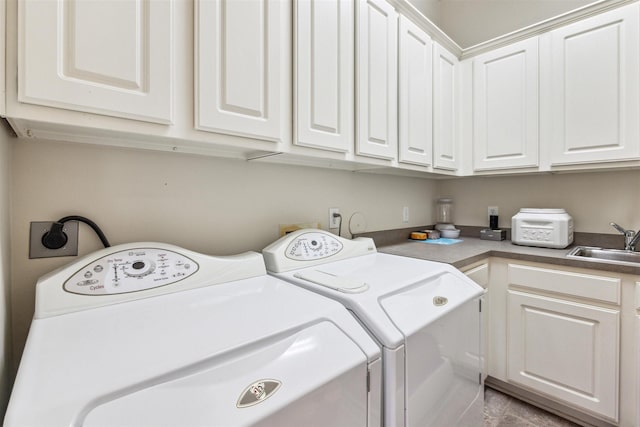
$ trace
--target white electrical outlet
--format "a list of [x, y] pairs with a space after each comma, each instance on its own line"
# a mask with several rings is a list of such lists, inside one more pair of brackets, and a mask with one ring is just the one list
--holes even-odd
[[488, 216], [498, 216], [499, 214], [499, 208], [496, 206], [489, 206], [488, 209]]
[[404, 208], [403, 206], [402, 216], [402, 220], [404, 223], [408, 223], [409, 221], [409, 208], [410, 207], [406, 206]]
[[341, 218], [339, 217], [334, 217], [334, 214], [340, 214], [340, 212], [339, 208], [329, 208], [329, 220], [328, 225], [329, 223], [329, 229], [334, 229], [339, 227], [340, 225]]

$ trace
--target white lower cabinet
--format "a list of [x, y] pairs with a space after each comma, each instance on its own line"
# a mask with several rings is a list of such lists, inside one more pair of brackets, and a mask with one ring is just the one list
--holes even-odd
[[544, 406], [551, 400], [556, 409], [584, 422], [599, 425], [603, 422], [628, 427], [639, 425], [637, 406], [640, 391], [636, 387], [640, 369], [637, 360], [636, 302], [633, 295], [640, 284], [638, 276], [597, 270], [498, 258], [489, 258], [488, 302], [483, 313], [487, 318], [485, 359], [490, 383], [495, 381]]
[[489, 350], [487, 336], [488, 338], [488, 324], [490, 308], [490, 300], [488, 292], [489, 280], [489, 261], [481, 261], [462, 270], [469, 278], [485, 289], [485, 293], [481, 298], [481, 328], [480, 332], [481, 348], [482, 354], [478, 355], [482, 372], [482, 380], [486, 379], [488, 372], [488, 354]]
[[509, 381], [529, 387], [546, 395], [585, 409], [613, 420], [618, 420], [618, 406], [619, 310], [611, 309], [517, 291], [508, 290], [508, 359], [507, 376]]
[[507, 317], [507, 380], [528, 387], [545, 395], [614, 421], [618, 421], [618, 395], [620, 344], [620, 302], [621, 280], [617, 278], [527, 265], [508, 264]]

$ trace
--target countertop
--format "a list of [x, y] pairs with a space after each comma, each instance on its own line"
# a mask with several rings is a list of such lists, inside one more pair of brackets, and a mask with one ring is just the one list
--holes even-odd
[[400, 242], [376, 244], [379, 252], [429, 260], [447, 263], [459, 269], [489, 257], [496, 257], [560, 265], [606, 271], [625, 274], [640, 275], [640, 267], [613, 264], [601, 262], [577, 260], [565, 257], [574, 245], [564, 249], [537, 248], [512, 244], [510, 240], [498, 241], [482, 240], [478, 238], [461, 236], [462, 242], [450, 245], [436, 245], [407, 239]]

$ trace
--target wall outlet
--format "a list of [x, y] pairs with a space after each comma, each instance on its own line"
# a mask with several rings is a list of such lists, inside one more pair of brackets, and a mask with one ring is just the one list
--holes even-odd
[[332, 229], [339, 228], [341, 219], [340, 217], [334, 217], [334, 213], [336, 214], [340, 214], [340, 212], [339, 208], [329, 208], [329, 220], [328, 225], [329, 223], [329, 229]]
[[59, 249], [47, 249], [42, 243], [42, 236], [49, 231], [53, 222], [49, 221], [45, 222], [30, 222], [30, 232], [29, 259], [68, 256], [77, 256], [78, 252], [78, 221], [71, 221], [64, 223], [63, 231], [67, 236], [68, 240], [65, 246]]
[[488, 209], [488, 216], [498, 216], [499, 214], [499, 208], [496, 206], [489, 206]]
[[404, 223], [408, 223], [409, 221], [409, 208], [408, 206], [404, 206], [403, 208], [402, 215], [402, 220]]

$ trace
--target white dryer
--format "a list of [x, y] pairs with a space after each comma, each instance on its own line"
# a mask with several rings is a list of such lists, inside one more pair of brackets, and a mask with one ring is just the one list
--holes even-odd
[[6, 415], [5, 426], [266, 426], [380, 426], [381, 366], [379, 347], [340, 304], [266, 275], [263, 258], [258, 252], [226, 257], [212, 257], [160, 243], [134, 243], [108, 248], [94, 253], [41, 278], [37, 283], [36, 310]]
[[482, 426], [483, 390], [481, 376], [481, 348], [480, 337], [481, 297], [483, 289], [450, 265], [405, 257], [378, 253], [373, 240], [366, 238], [347, 240], [321, 230], [300, 230], [286, 236], [263, 249], [263, 255], [269, 272], [279, 278], [339, 301], [358, 318], [382, 346], [383, 362], [383, 424], [388, 427], [403, 426]]

